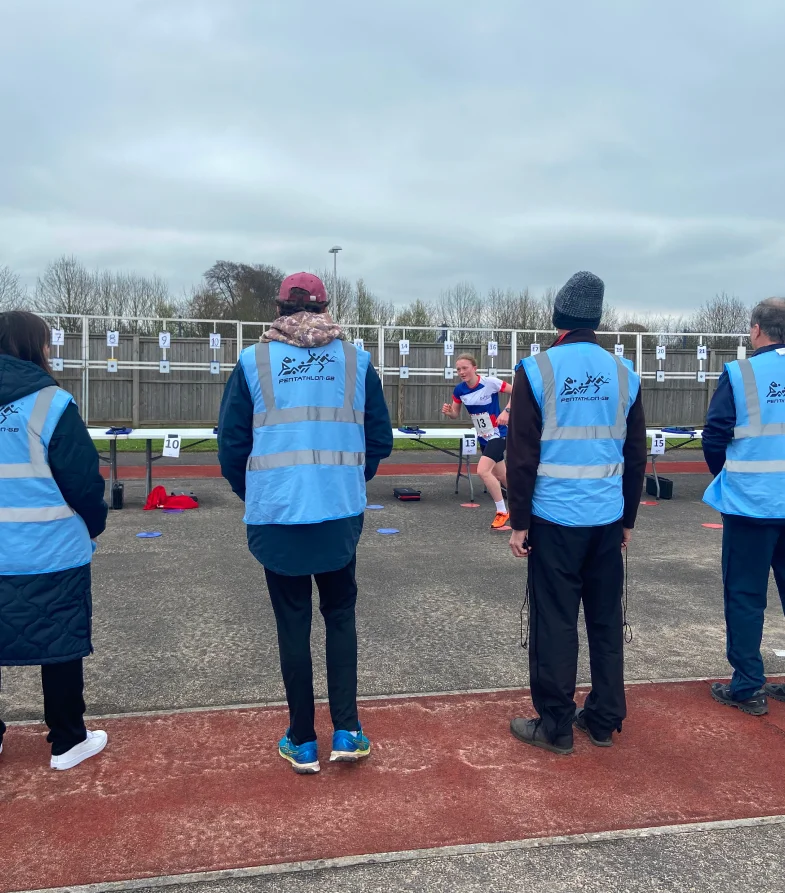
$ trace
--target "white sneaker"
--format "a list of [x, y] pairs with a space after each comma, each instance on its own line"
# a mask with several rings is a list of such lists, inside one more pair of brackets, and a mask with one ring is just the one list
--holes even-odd
[[95, 731], [87, 731], [87, 738], [82, 742], [76, 745], [62, 755], [51, 756], [50, 767], [57, 770], [66, 770], [74, 767], [85, 760], [98, 754], [105, 748], [108, 738], [107, 733], [100, 730]]

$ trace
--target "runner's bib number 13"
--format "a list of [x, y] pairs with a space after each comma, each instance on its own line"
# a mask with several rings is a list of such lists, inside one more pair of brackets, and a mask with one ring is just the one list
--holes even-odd
[[486, 440], [496, 439], [500, 437], [500, 433], [497, 427], [493, 425], [489, 413], [472, 414], [472, 421], [479, 436]]

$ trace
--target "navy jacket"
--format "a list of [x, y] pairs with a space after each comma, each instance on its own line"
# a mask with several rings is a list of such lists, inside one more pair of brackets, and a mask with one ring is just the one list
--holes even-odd
[[[292, 525], [247, 525], [248, 544], [252, 553], [265, 568], [279, 574], [291, 576], [325, 573], [342, 569], [354, 558], [365, 516], [361, 515], [314, 524]], [[220, 411], [218, 431], [219, 462], [224, 476], [240, 499], [245, 500], [245, 468], [253, 447], [253, 402], [242, 368], [238, 365], [232, 373], [225, 388]], [[380, 461], [391, 454], [393, 443], [391, 424], [380, 379], [374, 368], [370, 365], [366, 375], [365, 430], [366, 452], [365, 480], [369, 481], [375, 476]]]
[[[4, 575], [0, 567], [0, 665], [48, 664], [73, 660], [91, 654], [91, 578], [89, 565], [53, 573], [32, 575]], [[99, 472], [99, 457], [75, 404], [69, 404], [58, 423], [50, 441], [48, 459], [54, 479], [67, 503], [83, 518], [92, 539], [101, 534], [106, 526], [107, 506], [104, 500], [104, 481]], [[57, 382], [35, 364], [0, 354], [0, 408]]]
[[[712, 475], [716, 477], [722, 470], [725, 464], [727, 447], [731, 443], [736, 422], [736, 408], [732, 388], [727, 370], [724, 370], [718, 381], [717, 387], [711, 401], [702, 435], [702, 446], [705, 459]], [[748, 523], [759, 523], [785, 525], [785, 520], [745, 518]], [[760, 348], [754, 352], [754, 356], [773, 350], [784, 348], [785, 344], [773, 344]]]

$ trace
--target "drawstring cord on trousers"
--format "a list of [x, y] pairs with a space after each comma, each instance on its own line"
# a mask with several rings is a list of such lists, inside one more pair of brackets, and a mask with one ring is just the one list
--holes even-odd
[[524, 600], [520, 613], [521, 631], [521, 635], [520, 644], [523, 649], [527, 649], [528, 645], [530, 626], [530, 593], [528, 579], [527, 579]]
[[[627, 618], [628, 613], [629, 581], [628, 562], [629, 552], [625, 547], [624, 572], [624, 586], [622, 599], [623, 621], [623, 634], [625, 643], [630, 644], [633, 640], [633, 630]], [[528, 648], [530, 628], [530, 589], [527, 575], [527, 580], [524, 598], [520, 613], [520, 645], [523, 650]]]
[[628, 584], [629, 580], [628, 567], [628, 559], [629, 555], [628, 548], [625, 548], [624, 586], [624, 591], [622, 604], [623, 610], [623, 626], [624, 640], [626, 644], [630, 644], [633, 639], [633, 630], [627, 619], [628, 605]]

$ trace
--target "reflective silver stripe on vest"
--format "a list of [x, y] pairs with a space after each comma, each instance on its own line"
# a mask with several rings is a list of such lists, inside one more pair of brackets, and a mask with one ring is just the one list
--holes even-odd
[[40, 467], [31, 463], [17, 463], [15, 464], [4, 464], [0, 465], [0, 479], [31, 479], [29, 478], [51, 477], [51, 470], [49, 475], [43, 475], [39, 473]]
[[293, 407], [282, 409], [277, 408], [274, 394], [270, 356], [270, 343], [262, 342], [256, 345], [255, 352], [258, 377], [266, 410], [253, 415], [253, 427], [310, 421], [319, 421], [364, 424], [364, 411], [353, 409], [356, 392], [357, 372], [357, 357], [355, 347], [342, 340], [345, 362], [344, 407], [318, 406]]
[[538, 476], [560, 479], [603, 479], [622, 475], [624, 471], [624, 463], [618, 463], [605, 465], [577, 466], [541, 463], [537, 472]]
[[785, 460], [759, 460], [755, 461], [735, 460], [726, 460], [724, 468], [727, 472], [734, 473], [785, 473]]
[[67, 505], [33, 508], [22, 508], [4, 507], [0, 508], [0, 523], [17, 522], [15, 523], [46, 522], [66, 519], [73, 516], [75, 512]]
[[605, 439], [618, 440], [626, 437], [627, 428], [625, 411], [629, 398], [629, 378], [627, 370], [619, 357], [613, 356], [618, 368], [619, 396], [616, 420], [614, 426], [559, 426], [557, 421], [556, 404], [556, 387], [553, 366], [546, 352], [536, 355], [536, 361], [543, 380], [544, 398], [544, 423], [541, 440], [545, 441], [558, 440], [582, 440]]
[[746, 426], [734, 428], [733, 439], [742, 439], [752, 437], [781, 436], [785, 436], [785, 423], [772, 423], [756, 426]]
[[248, 471], [259, 471], [299, 465], [321, 465], [358, 467], [365, 464], [365, 452], [349, 452], [330, 450], [295, 450], [259, 456], [250, 456], [247, 466]]
[[53, 476], [46, 460], [44, 446], [41, 439], [46, 420], [54, 398], [57, 394], [58, 388], [53, 385], [38, 392], [35, 403], [28, 422], [28, 438], [30, 458], [30, 464], [36, 470], [30, 477], [48, 478]]
[[762, 414], [758, 389], [753, 366], [749, 359], [738, 360], [743, 384], [748, 416], [748, 425], [734, 428], [734, 439], [743, 439], [752, 437], [785, 436], [785, 424], [781, 423], [762, 424]]

